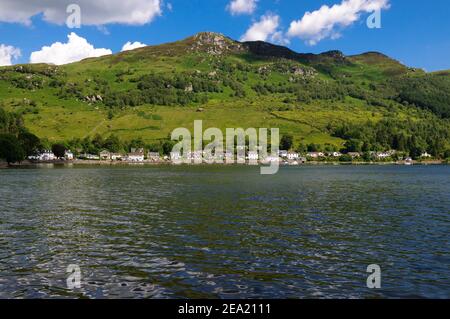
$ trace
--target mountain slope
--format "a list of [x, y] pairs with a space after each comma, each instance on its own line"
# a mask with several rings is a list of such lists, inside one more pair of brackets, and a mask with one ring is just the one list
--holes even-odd
[[[447, 131], [450, 99], [439, 97], [448, 84], [450, 77], [447, 73], [429, 74], [406, 66], [380, 53], [372, 52], [354, 56], [347, 56], [336, 50], [317, 55], [296, 53], [287, 48], [261, 42], [238, 42], [219, 34], [205, 32], [174, 43], [146, 47], [110, 56], [90, 59], [64, 66], [38, 65], [25, 65], [0, 68], [0, 105], [7, 110], [22, 114], [27, 127], [38, 136], [54, 141], [67, 141], [77, 138], [116, 135], [125, 140], [141, 138], [149, 144], [164, 139], [176, 127], [192, 127], [194, 119], [204, 119], [204, 127], [279, 127], [283, 133], [294, 135], [296, 144], [320, 144], [339, 149], [351, 137], [337, 134], [337, 129], [344, 125], [362, 125], [379, 123], [386, 119], [415, 122], [430, 121]], [[443, 141], [445, 149], [448, 144], [447, 132], [438, 138]], [[412, 137], [413, 130], [403, 132], [407, 136]], [[387, 147], [388, 142], [384, 142], [378, 147]], [[424, 149], [430, 144], [424, 141]], [[423, 82], [427, 83], [422, 87], [418, 84]]]

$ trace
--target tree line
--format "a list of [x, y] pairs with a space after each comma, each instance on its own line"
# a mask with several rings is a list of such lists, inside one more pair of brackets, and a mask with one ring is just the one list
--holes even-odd
[[10, 163], [23, 161], [26, 157], [34, 154], [41, 148], [41, 141], [37, 136], [29, 132], [23, 125], [23, 120], [21, 116], [13, 113], [7, 112], [2, 108], [0, 106], [0, 158]]
[[414, 159], [418, 158], [425, 152], [426, 152], [437, 158], [450, 158], [450, 130], [448, 122], [444, 120], [433, 119], [429, 120], [423, 120], [387, 118], [377, 122], [368, 122], [364, 124], [357, 124], [345, 123], [331, 129], [333, 136], [346, 140], [345, 146], [345, 150], [351, 152], [383, 151], [391, 149], [407, 153]]

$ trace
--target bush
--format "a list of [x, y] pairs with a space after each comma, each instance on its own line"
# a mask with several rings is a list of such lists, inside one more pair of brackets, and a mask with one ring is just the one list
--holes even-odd
[[339, 158], [340, 163], [341, 162], [352, 162], [352, 157], [349, 155], [347, 154], [345, 154], [343, 155]]

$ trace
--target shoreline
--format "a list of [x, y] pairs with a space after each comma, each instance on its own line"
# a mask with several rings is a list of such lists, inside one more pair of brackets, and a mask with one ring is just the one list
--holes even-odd
[[[48, 165], [65, 166], [133, 166], [137, 167], [148, 166], [266, 166], [269, 165], [260, 163], [257, 165], [241, 164], [233, 163], [235, 164], [217, 163], [209, 164], [205, 163], [199, 164], [176, 164], [169, 162], [154, 162], [152, 161], [136, 162], [89, 160], [81, 160], [65, 161], [59, 160], [57, 161], [47, 161], [37, 162], [25, 161], [20, 163], [8, 164], [5, 162], [0, 162], [0, 169], [26, 168], [30, 168]], [[280, 167], [291, 167], [314, 166], [383, 166], [387, 165], [406, 166], [410, 166], [449, 165], [450, 163], [440, 160], [435, 160], [431, 161], [413, 161], [410, 165], [403, 161], [393, 162], [354, 162], [322, 161], [312, 161], [305, 163], [294, 165], [290, 164], [280, 163]]]

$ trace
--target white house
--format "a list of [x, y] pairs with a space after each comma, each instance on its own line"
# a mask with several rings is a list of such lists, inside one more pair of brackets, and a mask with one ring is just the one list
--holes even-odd
[[424, 152], [421, 156], [421, 158], [431, 158], [432, 156], [432, 155], [426, 152]]
[[80, 158], [88, 160], [100, 160], [100, 157], [98, 155], [88, 154], [84, 153], [86, 154], [82, 154], [80, 157]]
[[156, 162], [160, 161], [160, 154], [157, 152], [148, 152], [147, 157], [150, 160]]
[[74, 154], [69, 150], [65, 152], [65, 159], [70, 161], [74, 159]]
[[376, 155], [377, 158], [380, 159], [384, 159], [389, 158], [392, 154], [389, 152], [377, 152]]
[[123, 157], [122, 154], [115, 153], [111, 153], [110, 155], [110, 159], [113, 161], [121, 161]]
[[279, 150], [278, 155], [279, 153], [279, 157], [284, 158], [286, 158], [288, 155], [288, 151], [284, 150]]
[[323, 157], [326, 155], [322, 152], [308, 152], [307, 155], [308, 157], [315, 158]]
[[259, 159], [259, 155], [258, 152], [253, 151], [249, 151], [251, 152], [248, 152], [248, 159], [251, 161], [257, 161]]
[[371, 152], [372, 155], [375, 154], [375, 157], [379, 159], [385, 159], [391, 157], [397, 153], [397, 151], [393, 150], [388, 150], [390, 151], [381, 152], [377, 152], [375, 153]]
[[299, 154], [295, 152], [288, 152], [287, 156], [288, 160], [297, 160], [299, 158]]
[[28, 157], [29, 160], [44, 161], [48, 161], [55, 160], [56, 158], [56, 157], [52, 152], [48, 150], [45, 150], [40, 153]]
[[180, 152], [172, 152], [171, 151], [170, 156], [171, 161], [179, 161], [181, 160], [181, 156]]
[[56, 157], [55, 155], [52, 151], [48, 150], [44, 150], [43, 152], [39, 154], [38, 159], [38, 160], [43, 161], [52, 161], [56, 159]]
[[111, 160], [111, 153], [105, 150], [103, 150], [99, 155], [101, 160]]
[[144, 160], [144, 153], [138, 152], [131, 152], [133, 153], [129, 153], [127, 157], [127, 160], [131, 162], [143, 162]]
[[341, 157], [342, 155], [342, 153], [338, 152], [333, 152], [329, 153], [329, 156], [332, 157]]

